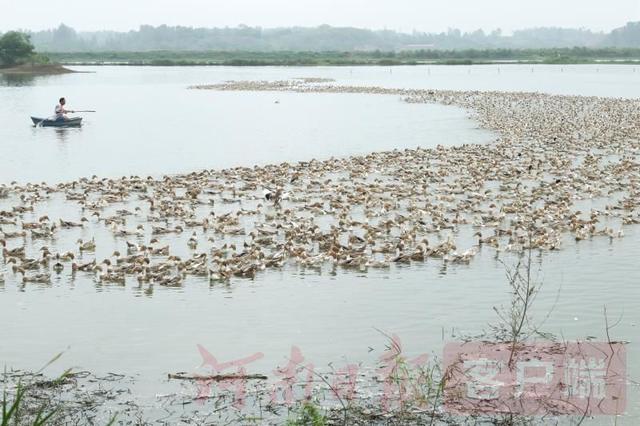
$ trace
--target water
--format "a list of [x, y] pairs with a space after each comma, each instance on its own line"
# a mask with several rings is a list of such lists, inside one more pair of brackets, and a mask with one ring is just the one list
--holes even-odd
[[[0, 86], [3, 149], [11, 155], [0, 156], [0, 182], [66, 181], [93, 175], [114, 177], [133, 174], [142, 175], [185, 172], [207, 168], [218, 168], [350, 155], [400, 148], [486, 142], [492, 138], [488, 132], [476, 129], [476, 125], [465, 118], [467, 113], [457, 108], [435, 105], [411, 106], [394, 96], [377, 97], [330, 94], [312, 97], [293, 94], [220, 92], [185, 90], [189, 85], [244, 77], [242, 70], [225, 74], [221, 68], [167, 68], [93, 67], [94, 73], [62, 75], [33, 80], [34, 85]], [[69, 109], [95, 109], [98, 113], [84, 113], [83, 127], [75, 129], [36, 128], [29, 125], [29, 115], [48, 117], [60, 96], [66, 96]], [[282, 69], [280, 78], [293, 78], [307, 69]]]
[[[63, 181], [94, 174], [102, 176], [139, 175], [182, 172], [205, 168], [223, 168], [232, 165], [248, 165], [345, 155], [397, 148], [486, 141], [491, 137], [482, 131], [468, 132], [475, 126], [465, 119], [465, 113], [455, 108], [436, 105], [407, 105], [392, 97], [327, 94], [312, 97], [280, 93], [227, 93], [184, 90], [189, 85], [222, 82], [228, 80], [274, 80], [301, 77], [328, 77], [344, 84], [383, 86], [387, 87], [471, 90], [537, 91], [549, 93], [623, 97], [640, 96], [640, 75], [635, 66], [548, 66], [493, 65], [487, 66], [353, 67], [244, 68], [210, 67], [79, 67], [87, 73], [40, 77], [0, 77], [0, 126], [6, 155], [0, 156], [0, 181]], [[42, 129], [29, 126], [29, 115], [48, 117], [60, 96], [68, 98], [69, 109], [94, 109], [99, 112], [82, 114], [85, 120], [82, 129]]]
[[[162, 68], [102, 67], [82, 68], [93, 72], [4, 82], [0, 89], [1, 140], [0, 181], [63, 181], [87, 175], [114, 176], [134, 174], [145, 175], [340, 156], [394, 148], [489, 142], [493, 135], [480, 129], [459, 109], [434, 105], [405, 104], [392, 96], [262, 93], [227, 93], [186, 90], [187, 85], [245, 79], [285, 79], [295, 77], [329, 77], [341, 84], [379, 85], [388, 87], [533, 91], [605, 96], [640, 96], [633, 66], [587, 66], [512, 66], [490, 66], [456, 67], [338, 68]], [[320, 367], [358, 362], [373, 366], [387, 343], [380, 331], [399, 334], [407, 354], [440, 353], [444, 343], [462, 334], [478, 334], [497, 319], [492, 307], [508, 304], [509, 296], [503, 267], [491, 249], [484, 249], [470, 265], [446, 266], [434, 259], [422, 264], [361, 273], [291, 268], [259, 274], [255, 280], [232, 280], [228, 286], [190, 278], [182, 288], [140, 288], [132, 279], [125, 286], [98, 284], [83, 274], [71, 281], [66, 272], [49, 286], [30, 284], [21, 288], [6, 271], [6, 284], [0, 284], [0, 320], [3, 325], [0, 361], [10, 367], [37, 369], [62, 349], [65, 355], [49, 369], [53, 374], [71, 366], [103, 373], [114, 371], [136, 376], [135, 393], [150, 405], [158, 394], [176, 390], [165, 378], [167, 373], [193, 370], [202, 362], [195, 345], [200, 343], [223, 362], [261, 352], [266, 356], [251, 366], [251, 371], [269, 374], [288, 357], [292, 345], [299, 346], [306, 358]], [[544, 284], [535, 307], [536, 318], [546, 319], [543, 329], [569, 340], [590, 336], [606, 340], [604, 306], [612, 323], [621, 320], [610, 332], [614, 339], [631, 341], [627, 348], [630, 378], [638, 379], [640, 275], [640, 229], [625, 226], [625, 238], [613, 241], [603, 237], [578, 243], [568, 242], [563, 250], [536, 257]], [[48, 115], [58, 97], [65, 95], [74, 108], [94, 108], [100, 112], [85, 116], [86, 124], [80, 129], [32, 128], [28, 115]], [[639, 388], [630, 384], [628, 415], [618, 419], [618, 424], [635, 424], [640, 417]], [[52, 204], [53, 215], [72, 220], [62, 200]], [[59, 242], [62, 250], [72, 248], [74, 239]]]

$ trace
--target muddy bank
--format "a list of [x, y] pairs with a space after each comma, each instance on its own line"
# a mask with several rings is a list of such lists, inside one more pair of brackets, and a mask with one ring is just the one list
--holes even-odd
[[58, 75], [63, 74], [74, 73], [78, 72], [57, 64], [26, 64], [7, 68], [0, 68], [0, 74], [17, 75]]

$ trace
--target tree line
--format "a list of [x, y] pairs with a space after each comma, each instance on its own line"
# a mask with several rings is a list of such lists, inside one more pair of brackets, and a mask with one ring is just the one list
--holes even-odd
[[[111, 62], [146, 65], [192, 65], [197, 64], [220, 65], [391, 65], [424, 63], [465, 64], [507, 61], [546, 63], [584, 63], [598, 61], [638, 61], [640, 57], [640, 23], [630, 23], [607, 34], [585, 30], [555, 29], [547, 28], [517, 31], [509, 37], [503, 36], [499, 30], [486, 34], [481, 31], [464, 34], [457, 30], [451, 30], [445, 34], [403, 33], [323, 26], [315, 28], [264, 29], [247, 27], [212, 29], [162, 26], [158, 27], [142, 26], [140, 30], [123, 33], [106, 32], [79, 33], [64, 24], [53, 30], [34, 33], [11, 31], [0, 36], [0, 66], [9, 67], [27, 62], [36, 63], [48, 62], [49, 58], [56, 62], [69, 63], [107, 63]], [[525, 39], [535, 39], [539, 46], [534, 48], [523, 47]], [[555, 43], [569, 43], [571, 47], [543, 47]], [[489, 40], [495, 40], [491, 46], [485, 47]], [[514, 47], [496, 47], [513, 43]], [[452, 40], [458, 42], [449, 48]]]
[[501, 30], [464, 32], [454, 29], [439, 33], [426, 33], [422, 32], [404, 33], [386, 30], [372, 30], [324, 25], [317, 27], [265, 28], [242, 26], [231, 28], [196, 28], [180, 26], [142, 26], [137, 30], [125, 32], [104, 31], [90, 32], [79, 32], [63, 23], [54, 29], [28, 33], [36, 49], [43, 52], [142, 51], [150, 50], [193, 51], [215, 50], [220, 51], [350, 51], [455, 50], [472, 49], [476, 50], [557, 48], [586, 47], [592, 48], [615, 47], [640, 47], [640, 22], [631, 22], [608, 33], [579, 29], [555, 28], [538, 28], [518, 30], [509, 35], [503, 34]]

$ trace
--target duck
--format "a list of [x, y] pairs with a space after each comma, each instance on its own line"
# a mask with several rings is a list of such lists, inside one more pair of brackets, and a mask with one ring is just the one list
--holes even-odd
[[[62, 228], [66, 228], [83, 227], [83, 224], [81, 223], [59, 219], [60, 227]], [[83, 218], [85, 221], [87, 220]]]
[[81, 239], [79, 239], [75, 242], [79, 245], [78, 246], [80, 252], [90, 252], [95, 251], [96, 247], [95, 239], [93, 237], [92, 240], [86, 242]]
[[3, 248], [2, 253], [3, 253], [3, 257], [6, 259], [10, 257], [23, 258], [25, 257], [25, 247], [23, 246], [18, 247], [11, 249], [7, 249], [6, 246], [6, 242], [4, 239], [0, 239], [0, 244], [1, 244]]
[[19, 273], [22, 274], [22, 281], [25, 283], [50, 283], [51, 279], [50, 275], [45, 273], [41, 273], [30, 275], [25, 275], [24, 271], [19, 269]]
[[194, 250], [197, 248], [198, 242], [197, 235], [195, 231], [194, 231], [191, 236], [187, 242], [188, 247], [192, 250]]
[[22, 238], [26, 236], [28, 234], [24, 231], [16, 231], [12, 232], [4, 231], [0, 230], [0, 235], [2, 235], [4, 239]]
[[61, 253], [57, 253], [54, 257], [54, 259], [58, 262], [72, 261], [75, 259], [75, 255], [72, 251], [69, 251]]
[[94, 258], [92, 261], [81, 264], [76, 264], [78, 263], [73, 262], [71, 266], [72, 268], [72, 272], [80, 271], [87, 272], [93, 271], [96, 267], [96, 261]]

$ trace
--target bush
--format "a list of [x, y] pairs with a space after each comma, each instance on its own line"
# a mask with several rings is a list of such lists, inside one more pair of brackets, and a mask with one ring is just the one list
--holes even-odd
[[23, 63], [30, 59], [34, 53], [34, 46], [31, 44], [29, 35], [20, 32], [10, 31], [0, 37], [0, 62], [5, 66], [11, 66]]

